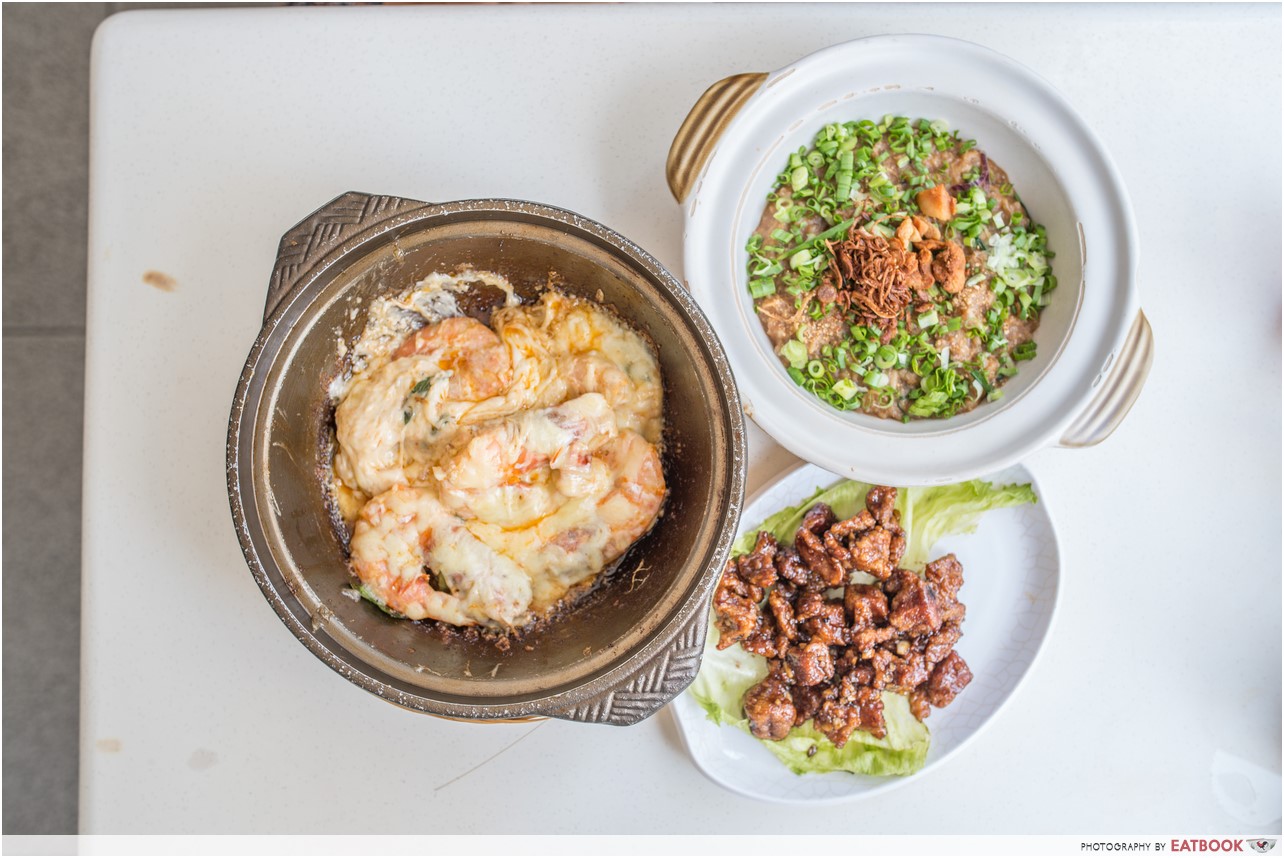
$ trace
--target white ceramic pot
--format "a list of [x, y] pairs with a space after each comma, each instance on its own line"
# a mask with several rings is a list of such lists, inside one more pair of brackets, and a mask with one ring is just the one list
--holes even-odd
[[[1151, 331], [1138, 302], [1136, 230], [1127, 192], [1104, 146], [1062, 96], [1032, 71], [989, 49], [941, 36], [876, 36], [827, 48], [769, 74], [740, 74], [716, 83], [698, 101], [675, 138], [668, 162], [669, 185], [685, 212], [685, 272], [688, 286], [709, 317], [728, 353], [747, 415], [790, 451], [835, 473], [900, 486], [951, 482], [1001, 470], [1047, 444], [1078, 447], [1099, 443], [1119, 424], [1139, 394], [1154, 354]], [[836, 410], [793, 384], [756, 317], [747, 286], [745, 245], [789, 152], [811, 145], [815, 133], [827, 123], [889, 115], [943, 119], [1005, 169], [1033, 218], [1046, 226], [1059, 285], [1035, 335], [1039, 355], [1004, 385], [1005, 398], [949, 419], [901, 422]]]

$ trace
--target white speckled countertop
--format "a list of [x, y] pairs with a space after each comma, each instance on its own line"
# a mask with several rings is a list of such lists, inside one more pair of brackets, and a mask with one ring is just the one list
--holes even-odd
[[[572, 6], [152, 10], [112, 17], [97, 35], [93, 69], [84, 485], [81, 833], [228, 832], [642, 833], [657, 826], [674, 833], [815, 831], [877, 833], [1278, 833], [1281, 713], [1280, 528], [1280, 10], [1278, 6]], [[1142, 241], [1142, 303], [1155, 331], [1157, 355], [1148, 386], [1126, 423], [1100, 448], [1044, 451], [1027, 460], [1054, 506], [1064, 562], [1061, 612], [1044, 656], [998, 723], [932, 776], [844, 810], [789, 808], [788, 817], [714, 786], [688, 762], [668, 711], [628, 730], [572, 724], [472, 725], [441, 721], [394, 708], [344, 681], [301, 647], [272, 613], [245, 567], [231, 523], [223, 475], [226, 422], [236, 379], [256, 332], [279, 236], [309, 211], [347, 189], [433, 200], [489, 196], [528, 198], [576, 210], [630, 236], [681, 276], [682, 218], [663, 181], [667, 146], [687, 110], [707, 85], [730, 73], [773, 69], [825, 45], [873, 33], [928, 31], [978, 41], [1031, 66], [1066, 94], [1111, 150], [1132, 194]], [[751, 491], [794, 459], [751, 426]], [[173, 277], [172, 292], [145, 283], [148, 270]]]

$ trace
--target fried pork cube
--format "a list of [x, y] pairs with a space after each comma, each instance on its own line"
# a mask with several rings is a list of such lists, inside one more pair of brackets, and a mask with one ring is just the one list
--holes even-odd
[[963, 566], [952, 553], [927, 563], [924, 572], [925, 578], [936, 587], [939, 595], [952, 599], [956, 597], [963, 583]]
[[909, 693], [929, 680], [930, 674], [923, 653], [910, 649], [902, 656], [894, 657], [887, 662], [884, 675], [885, 688], [900, 693]]
[[764, 589], [745, 581], [741, 575], [744, 557], [729, 559], [719, 584], [718, 589], [755, 602], [761, 602], [765, 594]]
[[909, 705], [911, 713], [917, 720], [922, 721], [926, 719], [930, 714], [931, 708], [928, 702], [926, 693], [921, 690], [915, 690], [908, 695]]
[[743, 702], [743, 708], [749, 723], [751, 733], [757, 738], [778, 741], [784, 739], [795, 724], [795, 708], [788, 684], [782, 676], [773, 671], [761, 682], [746, 691]]
[[847, 574], [840, 564], [826, 551], [821, 538], [808, 530], [800, 528], [796, 533], [795, 546], [803, 561], [812, 571], [814, 580], [819, 581], [823, 587], [841, 586], [846, 579]]
[[963, 658], [953, 651], [935, 667], [926, 685], [927, 699], [933, 707], [940, 708], [946, 706], [971, 682], [973, 675]]
[[806, 590], [799, 595], [794, 607], [796, 619], [807, 638], [820, 640], [828, 645], [845, 645], [848, 641], [848, 636], [843, 605], [840, 600], [827, 600], [822, 591]]
[[739, 641], [742, 648], [747, 651], [771, 659], [782, 657], [789, 645], [789, 639], [779, 629], [772, 614], [759, 612], [759, 623], [757, 627]]
[[936, 589], [942, 615], [944, 622], [960, 623], [966, 615], [966, 608], [957, 598], [963, 582], [963, 566], [952, 553], [928, 563], [925, 569], [925, 577]]
[[839, 563], [846, 572], [856, 569], [855, 560], [846, 543], [853, 537], [870, 530], [878, 525], [869, 509], [862, 509], [857, 515], [833, 525], [823, 534], [823, 542], [826, 552]]
[[844, 591], [844, 606], [853, 629], [862, 629], [887, 623], [889, 609], [887, 597], [878, 586], [871, 584], [848, 584]]
[[890, 626], [874, 627], [857, 630], [851, 633], [852, 644], [863, 657], [872, 651], [880, 644], [896, 637], [900, 634], [897, 629]]
[[924, 649], [924, 656], [929, 668], [933, 668], [949, 654], [961, 636], [961, 628], [957, 622], [945, 622], [939, 630], [927, 639]]
[[892, 600], [889, 618], [891, 626], [909, 635], [930, 635], [941, 627], [943, 620], [935, 589], [932, 585], [912, 573], [908, 573], [901, 581], [901, 585]]
[[891, 543], [889, 551], [889, 563], [894, 569], [899, 565], [905, 553], [906, 547], [906, 542], [903, 531], [892, 531]]
[[823, 591], [810, 589], [799, 592], [793, 606], [795, 617], [799, 622], [813, 617], [821, 616], [825, 611], [826, 599]]
[[802, 627], [803, 632], [813, 641], [817, 641], [829, 646], [846, 646], [850, 641], [850, 632], [843, 622], [842, 610], [841, 606], [837, 606], [837, 614], [831, 612], [821, 616], [811, 618], [803, 622]]
[[725, 649], [736, 643], [744, 640], [758, 629], [762, 622], [762, 614], [758, 604], [763, 591], [746, 583], [737, 574], [735, 561], [729, 561], [714, 595], [713, 600], [717, 627], [720, 633], [718, 649]]
[[777, 626], [786, 639], [793, 641], [797, 639], [798, 633], [793, 604], [789, 598], [789, 594], [780, 587], [775, 587], [768, 595], [768, 606], [775, 619]]
[[787, 660], [793, 670], [795, 684], [799, 686], [818, 686], [831, 680], [834, 675], [834, 662], [828, 646], [818, 641], [811, 641], [801, 647], [794, 647], [789, 650]]
[[758, 587], [765, 588], [772, 586], [777, 581], [777, 571], [775, 565], [778, 544], [771, 532], [761, 531], [758, 535], [754, 549], [749, 553], [738, 558], [738, 575], [748, 583]]
[[865, 503], [867, 508], [875, 518], [877, 522], [885, 527], [896, 523], [894, 515], [894, 507], [897, 497], [897, 488], [885, 486], [873, 486], [867, 494]]
[[795, 685], [790, 689], [795, 710], [795, 725], [801, 725], [814, 716], [826, 699], [824, 695], [829, 686], [805, 686]]
[[797, 550], [788, 546], [781, 546], [776, 556], [776, 566], [778, 574], [778, 587], [781, 581], [796, 588], [818, 590], [823, 589], [827, 586], [817, 573], [812, 571]]
[[895, 567], [890, 560], [892, 535], [885, 527], [877, 527], [866, 532], [857, 538], [851, 548], [851, 553], [855, 569], [869, 574], [881, 580], [886, 579]]
[[859, 687], [854, 689], [851, 703], [844, 703], [837, 700], [826, 700], [813, 717], [813, 725], [839, 748], [844, 747], [853, 732], [860, 730], [879, 738], [885, 737], [886, 733], [881, 696], [878, 691], [868, 687]]
[[836, 529], [839, 535], [844, 537], [850, 534], [869, 530], [877, 526], [878, 522], [874, 515], [867, 507], [859, 511], [855, 516], [835, 525], [831, 530]]
[[837, 520], [832, 508], [823, 503], [816, 503], [804, 513], [800, 528], [808, 531], [818, 536], [831, 527]]
[[855, 567], [855, 561], [847, 547], [842, 542], [840, 536], [840, 525], [836, 525], [825, 532], [822, 538], [822, 542], [825, 552], [846, 572], [852, 571]]

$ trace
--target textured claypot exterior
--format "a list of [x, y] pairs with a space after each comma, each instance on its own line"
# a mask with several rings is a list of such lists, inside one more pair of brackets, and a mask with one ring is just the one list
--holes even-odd
[[[707, 633], [709, 599], [728, 554], [744, 496], [745, 437], [738, 395], [722, 348], [700, 309], [656, 260], [621, 235], [570, 212], [533, 203], [505, 200], [473, 200], [436, 205], [387, 196], [347, 193], [316, 211], [283, 237], [271, 281], [262, 330], [247, 359], [231, 412], [227, 450], [227, 480], [233, 518], [248, 565], [269, 603], [292, 633], [326, 664], [357, 685], [400, 706], [445, 717], [472, 720], [507, 720], [546, 716], [588, 722], [631, 724], [657, 711], [693, 681]], [[460, 640], [435, 629], [390, 618], [346, 593], [350, 578], [341, 542], [329, 521], [320, 483], [330, 416], [326, 386], [343, 364], [338, 341], [350, 341], [365, 323], [365, 307], [375, 295], [405, 288], [434, 270], [453, 270], [466, 264], [507, 275], [522, 295], [533, 295], [553, 269], [565, 278], [565, 288], [610, 306], [655, 342], [665, 380], [666, 424], [664, 463], [670, 494], [660, 521], [628, 552], [610, 577], [570, 613], [503, 653], [489, 643]]]

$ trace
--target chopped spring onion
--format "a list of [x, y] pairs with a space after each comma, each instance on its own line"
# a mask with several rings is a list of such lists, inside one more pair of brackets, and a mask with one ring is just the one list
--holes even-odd
[[801, 369], [807, 364], [807, 350], [805, 344], [798, 340], [794, 339], [789, 341], [782, 347], [781, 352], [782, 357], [789, 361], [792, 368]]
[[823, 242], [846, 234], [850, 228], [855, 222], [855, 219], [849, 219], [838, 224], [808, 239], [785, 252], [792, 254], [804, 248], [814, 245], [819, 247]]
[[809, 178], [809, 173], [805, 166], [798, 166], [791, 171], [790, 176], [790, 181], [792, 189], [796, 192], [801, 191], [808, 186]]
[[790, 267], [796, 270], [804, 266], [809, 265], [813, 262], [813, 257], [810, 251], [804, 249], [792, 254], [789, 259]]
[[880, 369], [887, 369], [893, 367], [897, 362], [897, 353], [895, 349], [888, 344], [879, 348], [876, 352], [873, 359], [876, 366]]
[[[938, 284], [928, 289], [924, 311], [890, 322], [879, 325], [857, 323], [859, 316], [846, 302], [822, 304], [813, 297], [831, 263], [827, 242], [844, 239], [854, 226], [891, 240], [895, 224], [908, 213], [919, 214], [915, 196], [921, 189], [949, 181], [944, 165], [926, 166], [932, 152], [952, 159], [976, 147], [943, 122], [887, 115], [881, 121], [859, 120], [827, 123], [809, 145], [790, 153], [765, 204], [776, 220], [748, 240], [748, 288], [755, 301], [777, 294], [791, 296], [801, 324], [809, 326], [831, 313], [843, 319], [842, 339], [812, 357], [800, 333], [779, 350], [791, 378], [803, 389], [840, 410], [868, 410], [901, 401], [903, 419], [950, 416], [972, 406], [982, 394], [994, 401], [1001, 393], [989, 379], [996, 373], [1000, 381], [1016, 373], [1018, 362], [1034, 358], [1034, 343], [1011, 348], [1003, 334], [1008, 317], [1036, 320], [1057, 283], [1050, 270], [1046, 231], [1018, 211], [1004, 211], [1018, 202], [1011, 186], [984, 184], [980, 166], [962, 175], [955, 217], [940, 224], [944, 238], [984, 252], [985, 262], [965, 280], [992, 293], [993, 300], [982, 326], [965, 325], [960, 309]], [[969, 362], [951, 361], [950, 349], [934, 347], [942, 336], [964, 329], [980, 349]], [[889, 374], [897, 368], [914, 370], [920, 385], [902, 394], [891, 388]], [[983, 370], [993, 357], [1000, 362], [997, 370]]]
[[842, 378], [837, 381], [833, 384], [832, 389], [836, 394], [846, 400], [850, 400], [857, 395], [859, 389], [850, 379]]

